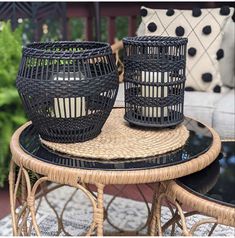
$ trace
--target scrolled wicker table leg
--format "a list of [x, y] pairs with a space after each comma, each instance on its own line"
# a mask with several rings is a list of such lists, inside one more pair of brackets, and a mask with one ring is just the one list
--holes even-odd
[[96, 184], [97, 190], [97, 212], [95, 218], [97, 225], [97, 236], [103, 236], [103, 231], [104, 215], [104, 189], [105, 185], [98, 183]]
[[36, 235], [39, 236], [41, 235], [41, 233], [38, 225], [36, 220], [36, 216], [35, 201], [36, 192], [39, 186], [44, 182], [48, 181], [48, 177], [42, 177], [37, 180], [33, 186], [31, 184], [29, 175], [26, 169], [23, 168], [23, 171], [26, 181], [28, 195], [27, 200], [27, 204], [29, 208], [32, 220], [32, 224], [35, 230]]
[[[197, 222], [189, 229], [186, 224], [186, 217], [188, 217], [192, 216], [196, 214], [200, 214], [199, 212], [195, 211], [188, 212], [184, 213], [180, 203], [175, 199], [170, 197], [165, 193], [164, 192], [159, 195], [157, 202], [156, 208], [154, 212], [154, 216], [156, 217], [157, 222], [158, 236], [162, 236], [163, 233], [169, 226], [178, 224], [182, 231], [182, 235], [186, 236], [190, 236], [194, 235], [195, 232], [198, 227], [204, 224], [213, 223], [214, 223], [208, 235], [209, 236], [212, 234], [218, 223], [217, 219], [213, 218], [206, 218], [201, 220]], [[162, 200], [166, 199], [168, 206], [174, 205], [176, 209], [174, 213], [171, 211], [172, 213], [173, 217], [166, 223], [162, 226], [161, 225], [161, 214]], [[181, 222], [181, 224], [179, 224], [179, 219]], [[172, 208], [170, 206], [170, 211]]]
[[149, 224], [148, 230], [148, 234], [151, 236], [155, 236], [156, 232], [156, 217], [155, 215], [156, 211], [156, 207], [157, 193], [160, 187], [160, 183], [156, 183], [155, 187], [154, 188], [154, 192], [153, 196], [152, 205]]
[[[15, 210], [16, 208], [16, 197], [14, 196], [16, 188], [15, 183], [15, 175], [16, 177], [15, 170], [15, 165], [13, 160], [11, 160], [10, 164], [9, 181], [9, 185], [10, 203], [11, 213], [12, 221], [13, 235], [16, 236], [17, 234], [17, 228], [16, 217], [17, 215]], [[22, 172], [21, 170], [20, 174]], [[18, 175], [19, 177], [19, 174]]]
[[197, 222], [191, 227], [190, 231], [190, 235], [193, 235], [196, 230], [199, 226], [204, 225], [202, 224], [214, 223], [214, 224], [211, 229], [209, 233], [209, 237], [213, 232], [214, 230], [217, 225], [218, 222], [217, 219], [213, 218], [207, 218], [203, 219]]
[[[13, 235], [16, 236], [24, 235], [28, 235], [27, 222], [28, 216], [31, 215], [32, 221], [33, 226], [37, 235], [40, 235], [40, 231], [36, 222], [36, 218], [34, 206], [35, 197], [35, 193], [39, 184], [41, 183], [41, 180], [45, 181], [45, 178], [42, 178], [34, 184], [33, 189], [31, 189], [31, 184], [29, 176], [27, 170], [22, 167], [24, 166], [19, 166], [19, 170], [17, 176], [15, 171], [16, 167], [12, 159], [10, 167], [9, 180], [10, 199], [11, 213], [12, 219]], [[21, 206], [17, 207], [17, 198], [19, 194], [19, 190], [21, 195]], [[27, 194], [27, 200], [26, 197], [26, 192]], [[18, 212], [15, 210], [18, 209]]]
[[[69, 201], [66, 203], [61, 215], [60, 217], [52, 206], [46, 196], [49, 192], [54, 190], [64, 185], [59, 185], [52, 187], [54, 188], [46, 189], [42, 185], [46, 182], [51, 180], [46, 176], [40, 177], [35, 174], [36, 181], [32, 182], [30, 178], [29, 171], [22, 166], [16, 165], [12, 159], [10, 167], [9, 180], [9, 186], [11, 211], [12, 219], [13, 235], [16, 236], [27, 235], [31, 235], [32, 228], [37, 236], [41, 235], [40, 229], [37, 223], [36, 214], [41, 201], [41, 198], [44, 197], [46, 201], [55, 214], [58, 222], [58, 230], [57, 234], [59, 234], [62, 229], [65, 233], [65, 234], [70, 235], [65, 230], [63, 224], [63, 216], [64, 210], [66, 206]], [[80, 189], [87, 197], [90, 201], [94, 210], [93, 221], [91, 225], [86, 234], [87, 235], [91, 235], [93, 231], [97, 228], [97, 233], [102, 236], [103, 232], [103, 190], [104, 186], [100, 184], [97, 186], [98, 190], [98, 194], [99, 202], [85, 187], [80, 184], [75, 185], [76, 190]], [[35, 201], [39, 197], [39, 201], [36, 207]], [[18, 198], [20, 198], [20, 204], [16, 203]], [[40, 192], [37, 192], [40, 186]], [[28, 217], [31, 217], [30, 222], [29, 221]]]
[[[155, 215], [157, 222], [158, 235], [161, 236], [163, 235], [163, 230], [161, 224], [161, 211], [162, 203], [163, 199], [169, 200], [176, 208], [179, 216], [180, 216], [182, 225], [182, 235], [189, 236], [191, 235], [188, 228], [187, 227], [185, 216], [183, 211], [180, 205], [176, 200], [169, 197], [168, 196], [167, 194], [163, 192], [163, 193], [160, 194], [157, 201], [156, 210], [154, 215]], [[174, 217], [173, 218], [174, 220]]]

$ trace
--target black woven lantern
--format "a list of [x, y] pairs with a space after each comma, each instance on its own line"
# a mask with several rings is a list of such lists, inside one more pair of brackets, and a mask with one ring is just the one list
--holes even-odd
[[124, 73], [125, 93], [125, 118], [129, 123], [141, 126], [150, 127], [167, 127], [174, 126], [182, 122], [184, 117], [183, 112], [185, 76], [186, 52], [187, 38], [169, 37], [144, 36], [142, 37], [128, 37], [123, 39], [124, 47], [124, 65], [125, 69]]
[[23, 54], [17, 78], [17, 87], [28, 116], [32, 121], [42, 138], [46, 140], [65, 143], [80, 142], [96, 137], [101, 131], [103, 125], [111, 112], [116, 96], [118, 88], [118, 77], [117, 70], [110, 46], [106, 43], [90, 42], [52, 42], [50, 43], [32, 43], [23, 48]]

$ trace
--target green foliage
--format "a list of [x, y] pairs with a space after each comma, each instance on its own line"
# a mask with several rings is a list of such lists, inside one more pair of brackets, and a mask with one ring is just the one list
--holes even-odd
[[121, 17], [116, 17], [116, 36], [118, 40], [120, 40], [125, 37], [128, 36], [128, 17], [119, 16]]
[[15, 82], [18, 69], [21, 57], [22, 45], [22, 27], [19, 27], [14, 31], [11, 30], [10, 22], [4, 23], [3, 21], [0, 26], [0, 186], [2, 186], [7, 177], [10, 157], [9, 148], [9, 144], [11, 136], [14, 130], [19, 126], [26, 121], [25, 115], [23, 109], [18, 93], [15, 86]]
[[80, 18], [71, 18], [69, 21], [69, 25], [71, 30], [73, 30], [69, 33], [71, 33], [71, 40], [85, 40], [85, 36], [84, 31], [85, 27], [85, 23], [84, 19]]

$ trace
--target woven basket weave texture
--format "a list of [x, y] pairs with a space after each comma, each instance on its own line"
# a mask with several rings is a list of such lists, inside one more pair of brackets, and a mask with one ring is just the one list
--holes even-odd
[[148, 127], [165, 127], [174, 126], [182, 122], [184, 118], [183, 112], [185, 80], [186, 52], [187, 39], [176, 37], [145, 36], [141, 37], [128, 37], [123, 39], [124, 49], [124, 64], [125, 102], [125, 119], [130, 123]]
[[50, 141], [68, 143], [85, 141], [94, 138], [100, 133], [102, 128], [112, 109], [116, 96], [118, 88], [118, 77], [117, 70], [110, 46], [106, 43], [92, 42], [52, 42], [50, 43], [32, 43], [23, 48], [23, 54], [16, 82], [19, 93], [28, 116], [38, 130], [41, 137]]

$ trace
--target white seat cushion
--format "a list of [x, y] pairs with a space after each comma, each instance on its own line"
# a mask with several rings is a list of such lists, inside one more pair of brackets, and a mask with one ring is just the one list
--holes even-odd
[[215, 110], [213, 114], [213, 127], [220, 135], [222, 139], [235, 139], [235, 89], [231, 90], [219, 100], [216, 106]]
[[115, 107], [123, 107], [125, 106], [124, 99], [124, 83], [120, 83], [119, 86], [119, 88], [118, 92], [114, 106]]
[[223, 94], [214, 93], [206, 92], [185, 92], [184, 112], [185, 116], [188, 116], [198, 120], [203, 123], [209, 126], [212, 126], [213, 118], [213, 113], [215, 109], [217, 103], [223, 96]]

